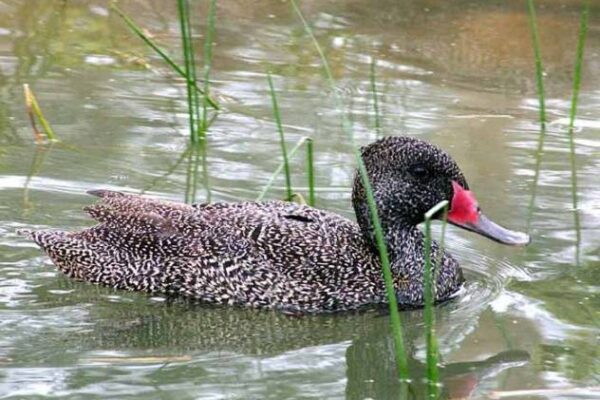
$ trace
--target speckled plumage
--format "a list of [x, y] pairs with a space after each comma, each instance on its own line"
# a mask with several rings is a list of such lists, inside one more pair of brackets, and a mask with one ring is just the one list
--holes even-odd
[[[307, 206], [277, 201], [202, 204], [188, 205], [110, 191], [92, 191], [101, 201], [85, 209], [99, 224], [79, 232], [69, 232], [45, 230], [27, 233], [43, 248], [60, 270], [70, 277], [115, 288], [188, 297], [204, 302], [276, 309], [293, 313], [311, 313], [350, 310], [387, 301], [378, 256], [374, 246], [361, 181], [356, 178], [352, 197], [358, 224], [338, 215]], [[438, 202], [452, 197], [451, 179], [467, 187], [465, 180], [455, 163], [446, 153], [423, 141], [404, 137], [389, 137], [363, 148], [363, 157], [374, 189], [391, 259], [398, 302], [409, 307], [422, 305], [423, 235], [416, 227], [427, 210]], [[437, 301], [446, 300], [457, 291], [463, 280], [458, 263], [447, 253], [442, 253], [436, 288]], [[433, 243], [433, 258], [439, 259], [438, 245]]]

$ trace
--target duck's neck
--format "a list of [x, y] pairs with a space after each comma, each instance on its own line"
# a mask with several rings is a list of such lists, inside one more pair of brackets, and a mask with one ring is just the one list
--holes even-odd
[[[423, 305], [423, 279], [425, 259], [425, 241], [424, 234], [417, 226], [400, 223], [390, 225], [383, 224], [384, 235], [399, 303], [410, 305]], [[436, 288], [436, 299], [440, 301], [448, 298], [459, 288], [463, 280], [462, 273], [456, 260], [439, 246], [437, 242], [432, 241], [431, 248], [431, 259], [436, 265], [435, 271], [437, 277]], [[374, 233], [366, 233], [374, 231], [363, 229], [365, 236], [375, 254], [379, 256]]]

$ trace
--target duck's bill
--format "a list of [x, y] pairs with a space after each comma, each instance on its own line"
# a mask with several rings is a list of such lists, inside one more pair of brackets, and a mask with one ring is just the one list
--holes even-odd
[[488, 219], [479, 209], [477, 202], [473, 193], [465, 189], [455, 181], [452, 181], [453, 193], [450, 210], [448, 213], [448, 221], [455, 225], [484, 236], [503, 244], [521, 246], [527, 245], [530, 241], [529, 235], [521, 232], [512, 231], [501, 226]]
[[493, 240], [506, 245], [523, 246], [527, 245], [530, 241], [530, 236], [525, 233], [510, 230], [495, 223], [479, 211], [477, 220], [473, 222], [456, 222], [449, 219], [449, 222], [455, 225], [465, 229], [479, 234]]

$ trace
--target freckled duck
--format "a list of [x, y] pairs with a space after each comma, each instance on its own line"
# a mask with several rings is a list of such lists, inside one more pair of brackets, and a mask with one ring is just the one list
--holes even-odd
[[[358, 175], [354, 181], [352, 200], [358, 223], [332, 213], [307, 206], [278, 201], [200, 204], [188, 205], [105, 190], [90, 191], [102, 200], [84, 210], [100, 224], [78, 232], [68, 232], [52, 230], [25, 231], [49, 256], [62, 272], [73, 278], [115, 288], [191, 298], [205, 302], [275, 309], [292, 313], [313, 313], [349, 310], [387, 302], [378, 254], [369, 216], [364, 188]], [[386, 137], [363, 148], [362, 154], [373, 188], [389, 252], [397, 300], [403, 307], [417, 307], [423, 304], [424, 235], [417, 227], [431, 207], [445, 199], [451, 201], [448, 222], [506, 244], [523, 245], [530, 241], [526, 234], [510, 231], [493, 223], [482, 214], [457, 164], [447, 153], [424, 141], [406, 137]], [[459, 289], [463, 281], [462, 272], [456, 260], [433, 242], [432, 256], [435, 261], [441, 258], [436, 285], [436, 301], [446, 301]]]

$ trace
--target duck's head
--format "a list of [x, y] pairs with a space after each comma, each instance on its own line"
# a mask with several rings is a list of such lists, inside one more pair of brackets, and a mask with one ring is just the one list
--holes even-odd
[[[363, 148], [362, 155], [374, 193], [382, 226], [387, 233], [401, 229], [407, 229], [415, 226], [424, 221], [425, 213], [441, 201], [446, 200], [450, 203], [448, 221], [455, 225], [482, 235], [501, 243], [511, 245], [526, 245], [529, 241], [529, 236], [523, 233], [511, 231], [496, 224], [486, 217], [481, 211], [473, 193], [469, 189], [468, 183], [455, 161], [445, 152], [430, 143], [418, 139], [406, 137], [386, 137]], [[353, 202], [358, 222], [363, 230], [368, 235], [370, 242], [374, 243], [364, 187], [358, 173], [354, 181]]]

